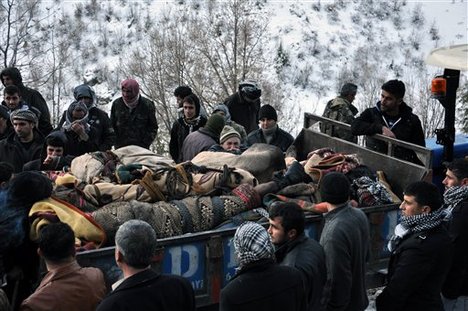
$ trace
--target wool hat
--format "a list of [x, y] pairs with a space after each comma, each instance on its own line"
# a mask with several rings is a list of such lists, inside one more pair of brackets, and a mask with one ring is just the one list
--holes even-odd
[[382, 90], [386, 91], [398, 98], [403, 98], [405, 94], [405, 85], [402, 81], [398, 80], [394, 79], [396, 80], [390, 80], [386, 82], [381, 86]]
[[256, 100], [261, 97], [262, 92], [261, 89], [258, 84], [257, 81], [251, 79], [247, 79], [239, 83], [239, 91], [242, 96], [252, 101]]
[[28, 109], [19, 109], [15, 110], [11, 113], [10, 118], [11, 122], [13, 123], [14, 120], [21, 120], [31, 122], [35, 124], [39, 123], [38, 122], [38, 118], [36, 114], [32, 111]]
[[209, 131], [219, 137], [221, 132], [223, 129], [225, 124], [224, 119], [221, 115], [216, 114], [212, 114], [209, 118], [204, 128], [208, 129]]
[[8, 111], [6, 107], [2, 105], [0, 105], [0, 118], [2, 118], [8, 120], [10, 116], [9, 115]]
[[333, 204], [341, 204], [347, 202], [349, 198], [350, 192], [350, 183], [348, 179], [344, 174], [336, 172], [330, 172], [323, 177], [320, 183], [320, 192], [321, 198], [323, 202], [327, 202]]
[[259, 111], [259, 120], [264, 119], [262, 118], [271, 119], [277, 121], [277, 113], [274, 107], [268, 104], [266, 104], [261, 107]]
[[340, 91], [340, 95], [342, 96], [346, 96], [352, 94], [356, 94], [358, 89], [357, 85], [356, 85], [352, 83], [345, 83], [342, 87]]
[[232, 127], [228, 125], [225, 125], [220, 135], [220, 144], [222, 144], [230, 138], [234, 137], [238, 137], [240, 141], [241, 139], [240, 134]]
[[243, 222], [237, 229], [233, 239], [235, 249], [239, 262], [240, 267], [242, 267], [253, 262], [274, 257], [274, 248], [269, 235], [265, 228], [258, 224], [253, 222]]

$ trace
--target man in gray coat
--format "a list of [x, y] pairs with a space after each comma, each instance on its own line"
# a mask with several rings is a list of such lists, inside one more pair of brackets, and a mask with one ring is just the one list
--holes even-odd
[[352, 207], [349, 203], [350, 184], [346, 176], [337, 172], [332, 172], [324, 176], [320, 183], [320, 194], [323, 202], [327, 202], [327, 212], [324, 216], [325, 222], [320, 241], [325, 251], [328, 279], [328, 283], [324, 293], [328, 299], [327, 310], [365, 310], [368, 304], [365, 281], [366, 269], [366, 260], [368, 255], [369, 235], [369, 227], [366, 215], [360, 210]]

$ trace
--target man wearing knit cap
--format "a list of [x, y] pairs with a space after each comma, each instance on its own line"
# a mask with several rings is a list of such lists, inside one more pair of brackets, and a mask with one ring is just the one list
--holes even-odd
[[280, 310], [305, 310], [306, 304], [304, 290], [300, 273], [294, 268], [286, 266], [280, 266], [275, 263], [274, 256], [274, 247], [265, 228], [256, 223], [250, 222], [245, 222], [238, 227], [233, 239], [233, 244], [235, 249], [235, 253], [239, 266], [236, 274], [225, 287], [221, 290], [220, 307], [221, 311], [241, 310], [245, 311], [256, 310], [267, 310], [271, 311]]
[[227, 152], [235, 154], [241, 154], [246, 148], [241, 145], [241, 137], [239, 133], [232, 127], [228, 125], [225, 125], [220, 135], [220, 144], [216, 144], [211, 146], [208, 151], [221, 152]]
[[186, 137], [183, 143], [181, 153], [182, 151], [182, 161], [189, 161], [193, 159], [197, 154], [203, 151], [207, 151], [211, 146], [218, 143], [221, 132], [224, 126], [224, 118], [217, 114], [212, 114], [208, 120], [205, 126], [194, 132], [193, 132]]
[[135, 145], [149, 149], [157, 135], [158, 127], [154, 102], [147, 98], [141, 96], [138, 82], [133, 79], [127, 79], [122, 81], [121, 86], [122, 96], [113, 102], [111, 110], [111, 122], [116, 134], [116, 140], [115, 147], [118, 148], [130, 145]]
[[[323, 115], [325, 117], [348, 124], [350, 125], [358, 112], [358, 109], [351, 103], [354, 101], [357, 91], [357, 86], [352, 83], [347, 83], [342, 86], [339, 96], [334, 99], [329, 101], [326, 106]], [[357, 143], [357, 137], [351, 134], [350, 130], [342, 129], [331, 125], [321, 124], [320, 128], [323, 133], [352, 142]]]
[[319, 189], [322, 201], [327, 203], [327, 212], [324, 216], [325, 222], [320, 241], [325, 253], [329, 286], [323, 291], [327, 301], [327, 310], [365, 310], [368, 304], [365, 281], [369, 239], [369, 227], [366, 215], [360, 210], [353, 207], [349, 204], [350, 184], [346, 176], [341, 173], [333, 172], [325, 175], [320, 182]]
[[40, 154], [44, 139], [41, 133], [36, 128], [38, 121], [36, 114], [30, 110], [14, 110], [10, 116], [10, 120], [13, 126], [14, 130], [8, 137], [0, 142], [0, 161], [4, 161], [10, 163], [14, 168], [15, 173], [21, 172], [25, 163], [40, 158]]
[[264, 143], [276, 146], [280, 148], [284, 153], [292, 143], [293, 143], [294, 139], [290, 134], [283, 130], [278, 127], [277, 122], [277, 113], [274, 107], [270, 105], [266, 104], [261, 107], [259, 113], [259, 120], [260, 128], [250, 133], [247, 137], [247, 146], [250, 146], [256, 143]]
[[[110, 121], [108, 114], [104, 111], [97, 107], [97, 97], [93, 89], [88, 84], [83, 84], [74, 88], [73, 94], [76, 102], [80, 102], [86, 106], [88, 111], [87, 122], [89, 125], [95, 129], [95, 133], [94, 138], [100, 151], [110, 150], [115, 140], [115, 134]], [[60, 130], [67, 120], [67, 110], [63, 114], [61, 119], [57, 128]]]
[[[425, 147], [425, 137], [419, 117], [412, 113], [412, 109], [403, 100], [405, 93], [405, 86], [403, 82], [398, 80], [391, 80], [386, 82], [382, 85], [381, 100], [373, 107], [365, 110], [351, 123], [351, 130], [353, 135], [366, 135], [366, 148], [387, 154], [387, 143], [371, 137], [372, 135], [379, 134]], [[394, 156], [403, 160], [419, 164], [422, 164], [414, 151], [397, 146], [394, 150]]]
[[223, 116], [225, 121], [225, 124], [232, 127], [234, 130], [238, 132], [241, 138], [241, 143], [245, 143], [247, 136], [247, 134], [245, 128], [241, 125], [232, 120], [229, 110], [227, 106], [223, 104], [219, 104], [214, 108], [213, 113], [219, 114]]

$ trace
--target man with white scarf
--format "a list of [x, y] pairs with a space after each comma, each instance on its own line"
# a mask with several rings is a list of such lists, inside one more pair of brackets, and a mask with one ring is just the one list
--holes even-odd
[[454, 254], [450, 269], [442, 289], [442, 297], [445, 310], [468, 310], [468, 247], [467, 249], [468, 240], [468, 159], [456, 159], [446, 165], [446, 174], [443, 183], [445, 186], [443, 210], [445, 212], [448, 229], [454, 244]]
[[376, 300], [377, 310], [444, 310], [440, 294], [442, 286], [451, 263], [453, 247], [448, 233], [443, 223], [444, 214], [441, 208], [442, 200], [436, 186], [425, 181], [419, 181], [409, 185], [404, 192], [404, 199], [400, 206], [401, 214], [401, 221], [395, 228], [395, 232], [388, 245], [391, 255], [388, 270], [388, 284]]

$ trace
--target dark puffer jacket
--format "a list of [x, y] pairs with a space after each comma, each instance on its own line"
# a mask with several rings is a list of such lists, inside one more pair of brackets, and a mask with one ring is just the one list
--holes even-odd
[[431, 230], [412, 234], [404, 238], [392, 253], [389, 264], [388, 273], [388, 284], [382, 293], [377, 297], [376, 304], [377, 310], [393, 310], [397, 311], [412, 310], [428, 310], [441, 311], [443, 308], [440, 294], [443, 283], [450, 265], [452, 254], [452, 245], [447, 231], [441, 225]]
[[[399, 115], [395, 118], [400, 119], [395, 124], [391, 130], [395, 135], [397, 139], [425, 147], [425, 138], [419, 117], [412, 113], [412, 109], [406, 103], [402, 102], [399, 108]], [[352, 135], [366, 135], [370, 136], [376, 134], [382, 134], [382, 127], [387, 126], [385, 123], [384, 118], [388, 119], [388, 115], [380, 110], [380, 100], [376, 105], [376, 107], [365, 109], [351, 124]], [[421, 163], [414, 152], [405, 148], [399, 147], [395, 147], [395, 157], [414, 163], [421, 164]], [[387, 153], [387, 147], [385, 142], [370, 137], [366, 137], [366, 144], [367, 148], [383, 153]]]
[[137, 106], [131, 110], [125, 104], [122, 97], [115, 100], [112, 106], [110, 119], [116, 135], [116, 140], [115, 147], [118, 148], [130, 145], [136, 145], [148, 149], [156, 137], [158, 130], [158, 126], [154, 102], [140, 95]]

